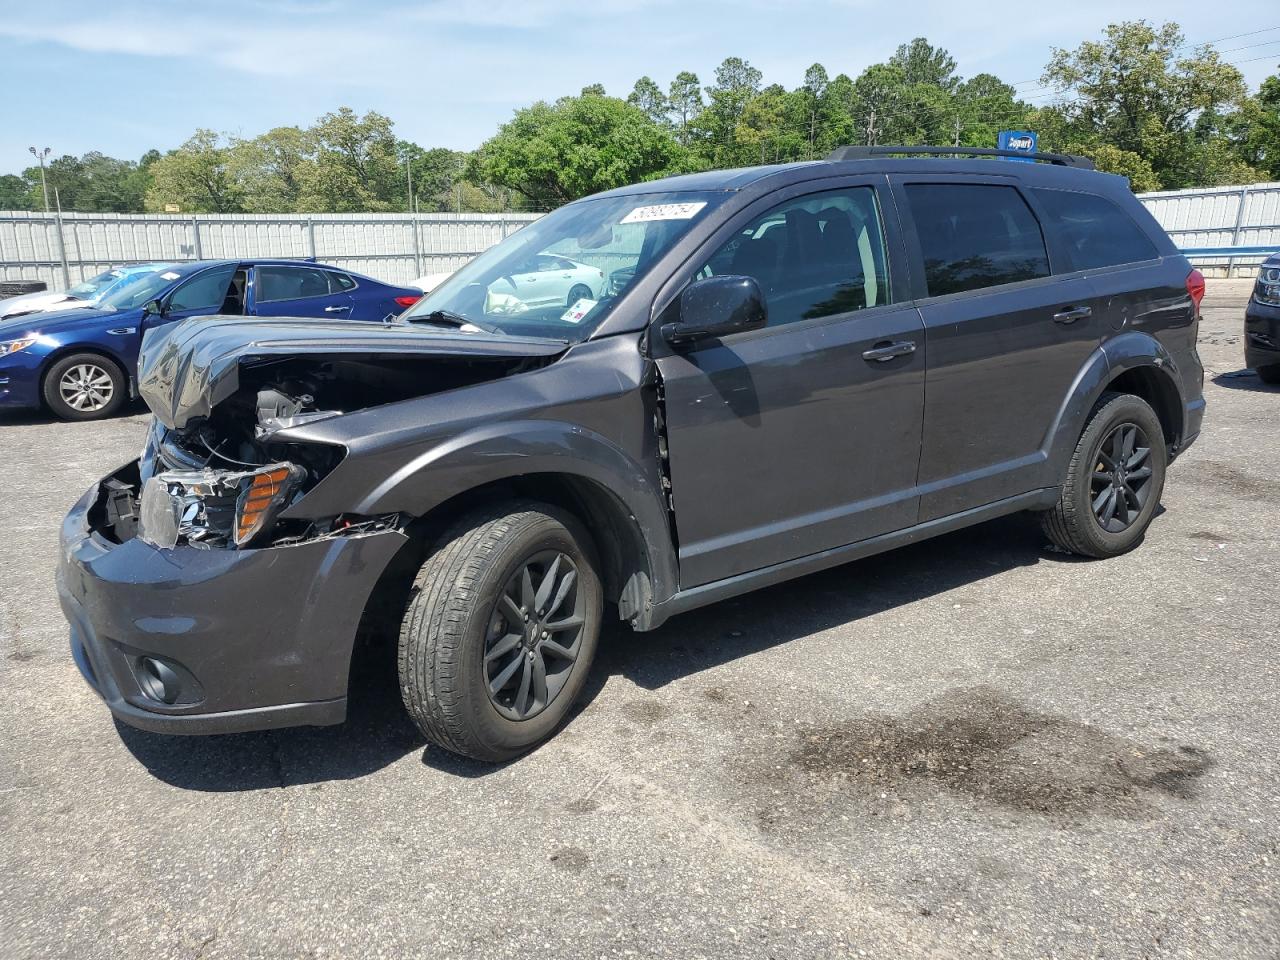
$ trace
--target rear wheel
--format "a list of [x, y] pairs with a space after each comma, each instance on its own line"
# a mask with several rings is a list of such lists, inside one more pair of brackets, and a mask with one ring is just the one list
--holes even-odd
[[590, 288], [583, 284], [577, 284], [571, 288], [567, 298], [567, 306], [571, 307], [581, 299], [592, 299], [592, 292]]
[[1275, 385], [1280, 383], [1280, 364], [1274, 364], [1257, 367], [1255, 372], [1264, 383]]
[[504, 761], [529, 750], [550, 736], [564, 719], [583, 688], [598, 641], [602, 615], [602, 591], [589, 538], [575, 518], [547, 504], [526, 503], [479, 511], [463, 518], [443, 538], [416, 578], [402, 624], [398, 651], [400, 686], [405, 707], [425, 737], [446, 750], [485, 761]]
[[1113, 557], [1133, 549], [1142, 539], [1160, 501], [1165, 475], [1167, 456], [1162, 427], [1152, 408], [1138, 396], [1108, 392], [1098, 401], [1077, 445], [1057, 504], [1041, 516], [1044, 532], [1057, 546], [1079, 555], [1097, 558]]
[[73, 421], [99, 420], [114, 415], [127, 399], [127, 381], [123, 370], [113, 361], [99, 354], [78, 353], [64, 357], [53, 364], [45, 374], [42, 389], [44, 400], [51, 411], [61, 419]]

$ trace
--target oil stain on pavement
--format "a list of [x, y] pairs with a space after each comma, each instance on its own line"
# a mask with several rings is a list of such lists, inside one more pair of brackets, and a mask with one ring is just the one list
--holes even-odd
[[986, 686], [953, 691], [901, 717], [875, 715], [836, 725], [804, 728], [788, 750], [786, 767], [811, 779], [835, 782], [849, 800], [892, 796], [899, 801], [931, 799], [939, 789], [1012, 811], [1065, 819], [1097, 814], [1124, 819], [1145, 819], [1153, 814], [1152, 800], [1160, 795], [1193, 799], [1198, 779], [1212, 764], [1207, 754], [1195, 747], [1149, 748], [1091, 726], [1031, 709]]

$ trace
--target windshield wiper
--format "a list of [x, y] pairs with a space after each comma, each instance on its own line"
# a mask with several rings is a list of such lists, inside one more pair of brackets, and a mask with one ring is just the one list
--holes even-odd
[[487, 333], [494, 334], [501, 334], [502, 332], [499, 328], [473, 319], [449, 310], [437, 309], [421, 316], [407, 318], [407, 322], [419, 322], [444, 326], [460, 329], [467, 327], [473, 327]]

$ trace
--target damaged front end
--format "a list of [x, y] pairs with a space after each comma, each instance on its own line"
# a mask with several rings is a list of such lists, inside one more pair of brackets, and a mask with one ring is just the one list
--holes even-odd
[[340, 463], [348, 451], [339, 445], [293, 440], [291, 429], [378, 406], [507, 376], [551, 362], [565, 350], [565, 343], [498, 336], [489, 337], [351, 322], [203, 318], [156, 330], [148, 336], [139, 366], [139, 389], [155, 416], [142, 457], [103, 482], [95, 526], [115, 543], [136, 537], [164, 550], [183, 545], [215, 550], [281, 546], [327, 538], [357, 536], [403, 527], [408, 519], [397, 514], [371, 516], [348, 514], [300, 519], [282, 516]]

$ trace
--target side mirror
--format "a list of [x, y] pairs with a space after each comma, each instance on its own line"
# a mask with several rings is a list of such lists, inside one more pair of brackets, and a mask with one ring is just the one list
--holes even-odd
[[685, 342], [708, 337], [720, 337], [765, 326], [767, 319], [767, 310], [763, 294], [756, 279], [748, 276], [726, 275], [705, 278], [692, 283], [680, 294], [678, 319], [663, 325], [661, 331], [664, 338], [671, 343]]
[[159, 299], [154, 299], [147, 302], [143, 305], [143, 313], [147, 316], [163, 316], [165, 312], [165, 308]]

